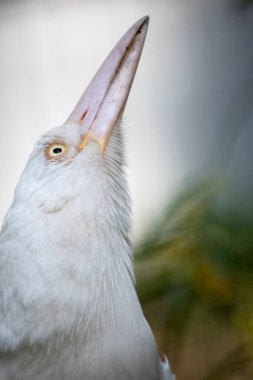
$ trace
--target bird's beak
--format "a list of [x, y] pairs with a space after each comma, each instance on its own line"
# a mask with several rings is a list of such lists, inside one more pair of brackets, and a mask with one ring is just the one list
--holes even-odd
[[64, 124], [75, 123], [80, 124], [83, 139], [79, 148], [82, 150], [87, 144], [91, 140], [98, 142], [102, 151], [104, 151], [113, 128], [123, 111], [128, 97], [142, 51], [147, 31], [149, 18], [145, 17], [135, 23], [125, 34], [120, 40], [108, 56], [97, 72], [71, 114]]

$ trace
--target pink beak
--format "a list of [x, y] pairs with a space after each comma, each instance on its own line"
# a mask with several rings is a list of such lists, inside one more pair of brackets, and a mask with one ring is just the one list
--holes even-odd
[[144, 17], [135, 23], [125, 34], [120, 40], [108, 56], [97, 72], [67, 120], [65, 124], [75, 123], [80, 125], [83, 137], [80, 149], [83, 149], [91, 139], [99, 143], [102, 151], [104, 150], [110, 137], [113, 128], [124, 110], [131, 87], [139, 61], [145, 40], [149, 19], [148, 17]]

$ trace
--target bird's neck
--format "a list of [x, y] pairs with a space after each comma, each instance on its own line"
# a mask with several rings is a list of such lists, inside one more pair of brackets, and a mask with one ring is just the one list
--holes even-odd
[[[123, 239], [120, 231], [107, 221], [105, 229], [100, 226], [100, 233], [88, 233], [82, 238], [78, 240], [79, 233], [75, 225], [69, 225], [64, 236], [58, 241], [54, 242], [54, 236], [60, 235], [54, 228], [59, 228], [56, 223], [46, 240], [44, 236], [38, 235], [36, 240], [30, 233], [30, 225], [27, 220], [22, 229], [12, 226], [11, 234], [15, 234], [15, 241], [9, 238], [8, 217], [7, 224], [2, 233], [2, 270], [9, 274], [3, 290], [9, 303], [4, 306], [5, 319], [13, 335], [13, 346], [25, 343], [36, 343], [56, 335], [80, 336], [87, 340], [88, 338], [92, 341], [96, 338], [103, 341], [103, 336], [107, 334], [112, 335], [121, 331], [127, 331], [134, 317], [142, 314], [135, 290], [132, 266], [132, 255], [131, 246], [128, 239]], [[48, 220], [36, 218], [36, 228], [45, 231]], [[16, 319], [11, 319], [13, 309], [15, 309]], [[86, 226], [79, 223], [79, 228], [84, 230]], [[22, 252], [16, 248], [22, 246]], [[42, 241], [44, 248], [42, 252], [41, 248]], [[95, 227], [90, 231], [96, 231]]]
[[[60, 213], [46, 213], [41, 217], [41, 211], [29, 212], [29, 204], [23, 209], [12, 207], [1, 234], [1, 270], [9, 275], [5, 277], [2, 300], [6, 300], [5, 304], [1, 305], [3, 326], [0, 326], [0, 343], [5, 340], [1, 333], [8, 334], [10, 346], [2, 346], [5, 350], [27, 346], [40, 347], [46, 352], [48, 347], [56, 353], [59, 367], [66, 375], [69, 369], [64, 367], [65, 363], [64, 358], [68, 356], [82, 370], [84, 365], [87, 378], [107, 379], [112, 378], [136, 379], [145, 378], [156, 379], [158, 358], [153, 337], [145, 320], [135, 291], [132, 264], [132, 251], [129, 224], [125, 209], [114, 206], [112, 201], [108, 208], [100, 201], [98, 211], [92, 214], [92, 218], [87, 218], [88, 212], [81, 209], [82, 203], [69, 203], [72, 212], [76, 214], [75, 222], [70, 218], [68, 205], [62, 209]], [[15, 221], [22, 214], [22, 229], [19, 223], [9, 223], [10, 219]], [[99, 214], [100, 209], [104, 210], [102, 219]], [[125, 377], [120, 377], [124, 367]], [[36, 234], [31, 234], [31, 225]], [[109, 206], [106, 198], [104, 203]], [[103, 358], [98, 364], [98, 358]], [[146, 363], [145, 369], [141, 363]]]

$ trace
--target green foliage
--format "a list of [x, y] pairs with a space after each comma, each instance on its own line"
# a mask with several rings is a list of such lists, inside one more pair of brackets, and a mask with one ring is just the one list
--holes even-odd
[[[156, 332], [162, 351], [169, 352], [180, 375], [180, 379], [231, 379], [237, 372], [244, 375], [245, 379], [253, 377], [253, 370], [251, 364], [253, 356], [253, 228], [251, 223], [243, 218], [238, 211], [233, 210], [222, 191], [218, 180], [209, 178], [196, 183], [180, 195], [165, 212], [163, 217], [136, 253], [137, 275], [137, 289], [146, 314]], [[197, 360], [194, 353], [201, 341], [201, 355], [206, 358]], [[197, 375], [191, 367], [195, 366], [202, 368]], [[187, 357], [194, 356], [194, 360], [187, 364]], [[184, 371], [182, 369], [182, 362], [186, 362]]]

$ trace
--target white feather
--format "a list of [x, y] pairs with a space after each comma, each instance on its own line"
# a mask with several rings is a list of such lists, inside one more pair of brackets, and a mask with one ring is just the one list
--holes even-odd
[[[131, 210], [127, 184], [124, 173], [124, 157], [119, 129], [115, 127], [104, 156], [100, 154], [98, 145], [92, 142], [81, 152], [77, 152], [81, 137], [78, 125], [72, 125], [53, 129], [39, 139], [17, 186], [13, 202], [6, 216], [0, 238], [0, 380], [7, 380], [117, 380], [156, 380], [173, 379], [167, 362], [161, 364], [153, 335], [144, 317], [135, 291], [132, 258]], [[47, 145], [55, 142], [62, 142], [68, 146], [68, 153], [60, 160], [47, 160], [44, 155]]]

